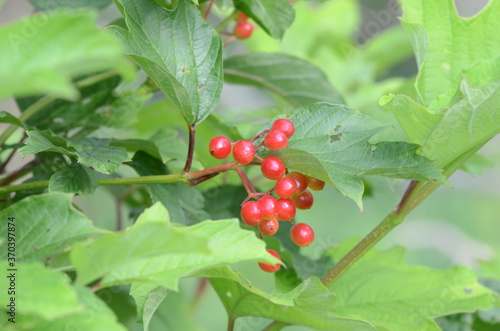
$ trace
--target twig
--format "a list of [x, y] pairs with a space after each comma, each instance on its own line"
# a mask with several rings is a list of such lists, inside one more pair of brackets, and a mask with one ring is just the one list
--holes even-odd
[[186, 173], [190, 171], [192, 163], [194, 151], [195, 141], [196, 125], [194, 124], [190, 124], [188, 125], [189, 133], [189, 139], [188, 152], [185, 165], [183, 172]]

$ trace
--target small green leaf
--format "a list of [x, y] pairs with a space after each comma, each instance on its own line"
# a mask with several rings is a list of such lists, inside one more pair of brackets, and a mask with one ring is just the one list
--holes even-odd
[[288, 0], [234, 0], [234, 4], [236, 8], [243, 12], [257, 22], [268, 34], [274, 38], [279, 39], [283, 38], [283, 36], [286, 30], [292, 23], [295, 17], [295, 13], [292, 6], [290, 5]]
[[122, 49], [119, 43], [109, 32], [97, 30], [95, 26], [95, 15], [90, 12], [78, 11], [80, 12], [68, 12], [40, 13], [0, 28], [0, 57], [2, 61], [0, 65], [0, 77], [10, 77], [0, 81], [0, 100], [10, 96], [17, 96], [47, 94], [74, 100], [79, 94], [71, 82], [72, 78], [105, 70], [115, 70], [130, 79], [134, 74], [131, 64], [123, 55]]
[[216, 268], [200, 274], [210, 277], [210, 282], [223, 304], [231, 319], [246, 316], [252, 316], [268, 318], [289, 324], [306, 326], [318, 330], [343, 330], [347, 331], [376, 330], [369, 323], [355, 318], [346, 318], [331, 313], [337, 298], [315, 277], [311, 277], [295, 288], [287, 293], [271, 294], [257, 288], [241, 275], [228, 268]]
[[154, 313], [158, 307], [165, 298], [168, 292], [166, 288], [159, 286], [154, 283], [148, 282], [134, 282], [131, 287], [130, 294], [134, 299], [136, 303], [137, 309], [137, 323], [143, 323], [144, 327], [144, 331], [149, 329], [149, 324]]
[[306, 106], [312, 103], [323, 101], [334, 103], [342, 103], [343, 101], [340, 95], [330, 84], [324, 73], [318, 68], [312, 64], [306, 61], [296, 57], [280, 53], [250, 53], [250, 54], [235, 56], [225, 59], [224, 64], [224, 76], [227, 82], [232, 83], [251, 85], [269, 89], [269, 90], [278, 94], [295, 106]]
[[[9, 217], [15, 217], [16, 260], [21, 261], [29, 261], [44, 258], [55, 254], [76, 241], [84, 239], [88, 234], [105, 232], [92, 226], [91, 221], [73, 207], [71, 203], [71, 195], [59, 193], [50, 193], [48, 194], [36, 195], [28, 197], [8, 207], [0, 212], [0, 218], [5, 220]], [[7, 238], [8, 222], [0, 222], [0, 230], [1, 238]], [[5, 259], [7, 256], [7, 250], [3, 248], [0, 252], [0, 259]]]
[[19, 149], [23, 156], [24, 157], [28, 155], [43, 152], [55, 152], [65, 154], [71, 156], [75, 156], [74, 152], [68, 149], [66, 139], [55, 135], [49, 131], [25, 131], [29, 138], [26, 141], [24, 146]]
[[490, 1], [486, 7], [478, 14], [472, 18], [462, 18], [458, 16], [453, 0], [438, 1], [430, 0], [400, 0], [404, 13], [402, 22], [412, 38], [414, 49], [419, 67], [419, 71], [416, 82], [417, 91], [422, 101], [423, 105], [428, 106], [437, 98], [451, 88], [456, 89], [463, 75], [463, 71], [478, 62], [493, 59], [500, 53], [500, 22], [497, 18], [500, 7], [499, 1]]
[[[375, 325], [392, 331], [421, 330], [439, 330], [432, 319], [441, 316], [459, 312], [471, 312], [477, 309], [486, 310], [493, 307], [493, 294], [490, 290], [479, 284], [473, 271], [465, 267], [457, 266], [447, 269], [437, 270], [419, 266], [408, 266], [404, 264], [405, 250], [399, 246], [388, 251], [380, 252], [372, 250], [329, 287], [337, 296], [337, 302], [331, 313], [343, 316], [363, 319]], [[354, 241], [348, 241], [329, 251], [332, 257], [336, 262], [353, 247]]]
[[56, 191], [68, 193], [82, 193], [82, 195], [90, 195], [99, 187], [97, 175], [91, 170], [89, 168], [82, 165], [73, 163], [69, 166], [53, 174], [50, 179], [49, 184], [49, 192], [54, 192]]
[[130, 160], [125, 149], [118, 147], [108, 146], [110, 140], [106, 139], [90, 138], [76, 141], [68, 140], [68, 145], [75, 148], [79, 161], [80, 162], [89, 164], [96, 170], [102, 173], [110, 174], [116, 171], [123, 162]]
[[178, 1], [176, 7], [170, 10], [149, 1], [137, 0], [114, 0], [125, 19], [129, 31], [115, 26], [110, 29], [122, 39], [126, 46], [126, 53], [132, 57], [176, 106], [189, 124], [195, 124], [204, 120], [214, 109], [219, 99], [222, 86], [222, 44], [220, 36], [201, 16], [199, 9], [190, 1], [184, 0]]
[[24, 127], [23, 123], [16, 117], [6, 111], [0, 111], [0, 123], [7, 123], [14, 124], [21, 127]]
[[431, 160], [415, 153], [419, 146], [402, 142], [381, 142], [374, 144], [367, 142], [373, 135], [381, 130], [368, 116], [354, 111], [346, 106], [323, 103], [317, 103], [310, 106], [297, 109], [290, 119], [295, 125], [295, 132], [289, 141], [288, 148], [275, 151], [265, 152], [265, 156], [272, 155], [279, 157], [288, 167], [323, 180], [336, 186], [342, 193], [355, 201], [361, 209], [364, 186], [360, 176], [377, 175], [395, 178], [444, 181], [442, 174], [433, 164]]
[[[0, 304], [3, 310], [11, 302], [10, 298], [15, 297], [15, 309], [17, 314], [16, 319], [24, 319], [36, 316], [48, 320], [52, 320], [73, 313], [77, 313], [80, 309], [76, 292], [70, 285], [70, 279], [66, 275], [47, 268], [40, 263], [16, 263], [15, 267], [16, 271], [5, 271], [12, 267], [7, 265], [7, 260], [2, 260], [0, 264], [5, 273], [0, 278], [0, 287], [5, 290], [0, 292]], [[16, 287], [15, 295], [8, 295], [7, 290], [11, 281], [15, 282]], [[14, 274], [12, 280], [7, 276]], [[23, 247], [18, 244], [18, 249]], [[7, 315], [3, 311], [4, 318]]]

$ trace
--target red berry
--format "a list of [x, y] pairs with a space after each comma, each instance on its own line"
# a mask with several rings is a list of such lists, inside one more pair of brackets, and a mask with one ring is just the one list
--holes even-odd
[[293, 196], [296, 191], [297, 185], [295, 180], [291, 178], [287, 177], [283, 177], [277, 181], [275, 185], [274, 192], [281, 198], [289, 198]]
[[251, 24], [246, 21], [241, 21], [237, 23], [236, 22], [233, 33], [238, 39], [245, 39], [249, 38], [252, 34], [253, 30], [253, 25]]
[[289, 138], [293, 135], [295, 130], [293, 122], [287, 119], [279, 119], [274, 122], [272, 126], [272, 130], [275, 130], [283, 132], [287, 137], [288, 138]]
[[277, 219], [281, 221], [289, 221], [293, 219], [295, 217], [296, 213], [296, 209], [295, 205], [291, 199], [287, 199], [281, 198], [277, 200]]
[[[261, 171], [264, 176], [269, 179], [273, 180], [277, 180], [283, 177], [285, 173], [286, 169], [283, 163], [280, 159], [271, 156], [264, 159], [261, 165]], [[234, 151], [233, 149], [233, 153], [234, 155]]]
[[308, 176], [308, 184], [309, 188], [316, 191], [320, 191], [324, 188], [325, 184], [325, 182], [316, 178]]
[[221, 136], [219, 136], [212, 139], [209, 144], [209, 151], [214, 158], [221, 159], [225, 158], [230, 154], [231, 150], [231, 143], [229, 139], [225, 137]]
[[262, 220], [258, 225], [258, 227], [261, 234], [267, 236], [271, 236], [275, 234], [278, 230], [279, 226], [279, 221], [274, 218], [270, 218], [272, 219]]
[[313, 204], [314, 200], [312, 195], [310, 191], [308, 190], [307, 190], [293, 197], [292, 198], [295, 204], [297, 209], [305, 210], [311, 208]]
[[264, 139], [264, 143], [267, 148], [271, 150], [275, 150], [287, 147], [288, 143], [288, 139], [284, 133], [280, 131], [275, 130], [271, 130], [266, 136]]
[[236, 143], [233, 148], [233, 156], [235, 160], [236, 161], [241, 164], [247, 164], [251, 162], [254, 158], [255, 156], [255, 148], [253, 144], [249, 141], [245, 140], [241, 140], [237, 142]]
[[264, 196], [258, 201], [263, 213], [263, 219], [267, 219], [276, 217], [277, 213], [277, 209], [276, 207], [277, 201], [274, 197], [270, 196]]
[[[281, 266], [279, 263], [275, 264], [268, 264], [259, 262], [258, 264], [261, 269], [266, 272], [273, 273], [279, 270]], [[267, 249], [267, 253], [268, 252], [276, 258], [281, 260], [279, 254], [275, 251], [271, 249]]]
[[245, 14], [243, 12], [239, 12], [235, 18], [236, 21], [247, 21], [249, 17]]
[[306, 176], [301, 173], [295, 171], [288, 174], [287, 177], [292, 178], [296, 181], [297, 188], [296, 189], [296, 193], [300, 193], [304, 191], [305, 191], [308, 186], [308, 181]]
[[313, 241], [314, 239], [314, 232], [310, 226], [304, 223], [296, 223], [292, 228], [290, 232], [290, 235], [293, 242], [297, 245], [303, 247], [309, 246]]
[[263, 215], [262, 210], [258, 202], [254, 201], [250, 201], [243, 205], [243, 206], [241, 210], [241, 217], [244, 222], [248, 225], [253, 226], [257, 225], [262, 219]]

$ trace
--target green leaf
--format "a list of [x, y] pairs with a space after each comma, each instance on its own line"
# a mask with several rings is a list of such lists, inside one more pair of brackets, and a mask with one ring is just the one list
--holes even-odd
[[134, 74], [130, 62], [123, 56], [122, 48], [119, 43], [109, 32], [97, 30], [95, 26], [95, 15], [90, 12], [69, 12], [41, 13], [0, 28], [0, 57], [2, 61], [0, 65], [0, 77], [10, 77], [0, 81], [0, 100], [10, 96], [17, 96], [47, 94], [68, 99], [75, 100], [79, 94], [71, 82], [72, 78], [105, 70], [115, 70], [130, 79]]
[[[401, 247], [397, 247], [388, 251], [380, 252], [372, 250], [329, 287], [331, 291], [337, 295], [336, 305], [330, 312], [343, 316], [363, 319], [378, 327], [396, 331], [419, 330], [439, 330], [432, 319], [441, 316], [459, 312], [471, 312], [477, 309], [487, 310], [493, 307], [493, 294], [490, 290], [479, 284], [473, 271], [465, 267], [457, 266], [447, 269], [437, 270], [419, 266], [408, 266], [404, 264], [405, 250]], [[348, 241], [329, 251], [332, 257], [336, 262], [347, 253], [354, 245], [354, 241]]]
[[311, 277], [289, 292], [275, 294], [267, 293], [254, 286], [244, 277], [228, 268], [219, 268], [214, 270], [209, 270], [204, 274], [210, 278], [210, 282], [217, 293], [229, 315], [229, 320], [245, 316], [252, 316], [268, 318], [289, 324], [306, 326], [318, 330], [354, 330], [358, 331], [365, 330], [376, 330], [371, 325], [356, 318], [347, 318], [330, 313], [335, 305], [336, 297], [315, 277]]
[[23, 123], [16, 117], [6, 111], [0, 111], [0, 123], [7, 123], [14, 124], [21, 127], [24, 127]]
[[[0, 304], [3, 310], [11, 302], [10, 298], [15, 297], [16, 322], [17, 321], [35, 316], [48, 320], [52, 320], [70, 314], [78, 312], [80, 309], [76, 293], [70, 284], [70, 279], [66, 275], [47, 268], [40, 263], [16, 263], [15, 267], [16, 271], [8, 271], [7, 260], [2, 260], [0, 264], [5, 272], [0, 279], [0, 287], [5, 290], [0, 292]], [[11, 281], [16, 283], [16, 289], [15, 294], [8, 295], [7, 290]], [[11, 279], [6, 277], [14, 273], [15, 277]], [[17, 245], [18, 249], [22, 249], [22, 245]], [[4, 318], [7, 315], [2, 311]]]
[[243, 12], [256, 22], [272, 37], [278, 39], [282, 38], [286, 30], [293, 22], [295, 15], [293, 8], [289, 3], [288, 0], [234, 0], [234, 4], [237, 9]]
[[264, 242], [257, 238], [253, 232], [241, 229], [238, 220], [229, 220], [207, 221], [188, 227], [181, 227], [177, 225], [171, 225], [164, 216], [162, 220], [158, 215], [164, 214], [162, 204], [156, 204], [152, 210], [148, 210], [134, 226], [121, 233], [115, 233], [74, 245], [71, 255], [71, 260], [78, 272], [77, 284], [85, 284], [102, 276], [101, 286], [108, 286], [125, 283], [130, 283], [138, 280], [154, 283], [169, 289], [177, 290], [179, 278], [190, 275], [198, 271], [208, 268], [246, 261], [261, 261], [271, 263], [277, 260], [266, 252]]
[[[105, 231], [92, 226], [91, 221], [73, 207], [71, 203], [71, 195], [59, 193], [50, 193], [48, 194], [36, 195], [28, 197], [8, 207], [0, 212], [0, 217], [5, 220], [9, 217], [15, 217], [16, 261], [28, 261], [45, 258], [59, 252], [76, 241], [84, 239], [88, 234], [103, 232]], [[0, 222], [0, 230], [1, 238], [7, 238], [7, 234], [8, 222]], [[7, 256], [7, 250], [3, 248], [0, 252], [0, 259], [5, 259]]]
[[461, 155], [488, 140], [500, 132], [500, 113], [497, 108], [500, 98], [500, 79], [485, 86], [473, 87], [465, 78], [460, 85], [462, 97], [448, 109], [443, 109], [435, 114], [406, 96], [389, 97], [381, 102], [389, 101], [385, 106], [393, 112], [411, 143], [421, 144], [420, 153], [428, 158], [436, 161], [436, 166], [443, 169]]
[[[174, 173], [180, 173], [184, 167], [188, 148], [188, 144], [180, 135], [178, 131], [170, 128], [162, 128], [155, 133], [150, 139], [157, 147], [161, 156], [163, 163], [167, 165], [170, 171]], [[192, 171], [198, 170], [202, 170], [203, 168], [202, 164], [194, 157], [192, 164]]]
[[128, 31], [118, 27], [110, 28], [122, 39], [126, 46], [126, 51], [151, 78], [165, 94], [178, 107], [188, 124], [195, 124], [201, 122], [213, 111], [218, 102], [223, 83], [222, 76], [222, 44], [221, 39], [217, 32], [201, 17], [199, 9], [189, 0], [179, 0], [175, 9], [171, 10], [166, 9], [156, 4], [140, 0], [114, 0], [126, 20]]
[[103, 9], [111, 4], [112, 0], [77, 0], [65, 1], [57, 0], [53, 1], [39, 0], [28, 0], [34, 6], [36, 10], [42, 11], [46, 11], [58, 9], [63, 8], [77, 9], [84, 8], [91, 8], [99, 10]]
[[126, 331], [125, 327], [117, 322], [117, 317], [107, 304], [94, 294], [89, 288], [83, 287], [77, 287], [73, 289], [77, 292], [80, 308], [77, 313], [62, 317], [52, 321], [38, 321], [33, 329], [29, 329], [35, 331], [58, 330], [67, 330], [72, 328], [76, 325], [83, 330], [104, 331]]
[[74, 163], [69, 166], [53, 174], [50, 179], [49, 184], [49, 192], [53, 192], [58, 191], [68, 193], [82, 193], [82, 195], [90, 195], [99, 187], [97, 175], [87, 167], [80, 164]]
[[295, 125], [295, 132], [289, 141], [288, 148], [268, 152], [264, 154], [278, 156], [288, 167], [323, 180], [334, 185], [345, 195], [351, 198], [362, 208], [362, 198], [364, 186], [360, 176], [376, 175], [394, 178], [443, 181], [444, 178], [429, 159], [415, 154], [419, 146], [402, 142], [380, 142], [374, 145], [367, 142], [373, 135], [380, 131], [369, 117], [353, 110], [346, 106], [323, 103], [317, 103], [310, 106], [297, 109], [290, 119]]
[[82, 140], [74, 141], [68, 140], [68, 145], [75, 148], [79, 161], [80, 162], [89, 164], [96, 170], [102, 173], [110, 174], [116, 171], [123, 162], [130, 160], [125, 149], [118, 147], [108, 146], [110, 139], [87, 138]]
[[428, 106], [437, 98], [451, 88], [456, 89], [463, 75], [463, 71], [478, 62], [495, 58], [500, 52], [500, 22], [497, 18], [500, 7], [499, 1], [490, 1], [486, 7], [478, 14], [472, 18], [459, 18], [453, 0], [440, 1], [426, 0], [400, 0], [404, 13], [402, 22], [412, 38], [414, 49], [419, 67], [419, 71], [416, 82], [416, 87], [423, 104]]
[[153, 157], [161, 160], [160, 152], [159, 154], [158, 148], [154, 142], [150, 140], [142, 139], [112, 139], [109, 145], [116, 147], [120, 147], [124, 149], [130, 153], [135, 153], [139, 151], [142, 151], [147, 153]]
[[341, 95], [330, 85], [326, 76], [320, 69], [306, 61], [296, 57], [280, 53], [250, 53], [250, 54], [235, 56], [225, 59], [224, 64], [224, 76], [227, 82], [232, 83], [251, 85], [268, 89], [283, 97], [288, 101], [295, 106], [306, 106], [312, 103], [323, 101], [334, 103], [343, 103]]
[[50, 131], [25, 131], [29, 138], [26, 141], [24, 146], [19, 149], [24, 158], [28, 155], [43, 152], [55, 152], [60, 153], [71, 156], [75, 156], [74, 152], [68, 149], [67, 148], [67, 143], [66, 139], [55, 135]]
[[136, 303], [137, 309], [137, 323], [144, 323], [144, 330], [149, 330], [149, 324], [154, 313], [158, 307], [165, 298], [168, 292], [166, 288], [159, 286], [154, 283], [150, 282], [134, 282], [131, 287], [130, 294], [134, 299]]
[[[152, 184], [148, 185], [151, 196], [154, 202], [160, 201], [168, 209], [173, 220], [178, 223], [187, 224], [192, 224], [206, 219], [209, 217], [203, 209], [204, 203], [204, 199], [201, 193], [194, 188], [181, 183], [170, 183], [168, 184]], [[161, 161], [143, 152], [137, 152], [134, 156], [132, 161], [128, 165], [132, 167], [140, 176], [157, 175], [163, 175], [169, 173]]]
[[[41, 109], [27, 120], [27, 124], [40, 130], [50, 130], [55, 133], [66, 132], [79, 126], [97, 128], [100, 123], [104, 122], [98, 115], [112, 111], [112, 103], [116, 98], [113, 93], [120, 81], [120, 77], [115, 76], [102, 80], [94, 84], [77, 89], [81, 98], [74, 102], [60, 99], [54, 101]], [[22, 113], [41, 98], [41, 97], [24, 97], [15, 99]]]

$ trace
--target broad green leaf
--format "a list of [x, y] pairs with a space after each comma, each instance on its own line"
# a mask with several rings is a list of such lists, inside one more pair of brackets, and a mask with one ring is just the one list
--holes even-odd
[[311, 277], [295, 288], [287, 293], [271, 294], [257, 288], [241, 275], [228, 268], [220, 268], [213, 270], [208, 270], [205, 274], [209, 279], [211, 284], [217, 293], [229, 315], [229, 319], [246, 316], [252, 316], [268, 318], [289, 324], [306, 326], [318, 330], [354, 330], [358, 331], [365, 330], [376, 330], [369, 323], [355, 318], [347, 318], [330, 313], [338, 299], [315, 277]]
[[82, 193], [82, 195], [90, 195], [96, 190], [99, 184], [97, 175], [87, 167], [80, 164], [75, 164], [75, 163], [53, 174], [50, 179], [49, 184], [49, 192], [53, 192], [78, 193]]
[[[209, 217], [203, 209], [204, 203], [203, 195], [196, 189], [180, 183], [169, 183], [167, 184], [152, 184], [148, 185], [151, 196], [154, 202], [160, 201], [168, 209], [173, 220], [178, 223], [187, 224], [191, 224], [199, 222]], [[132, 161], [128, 165], [134, 169], [140, 176], [157, 175], [164, 175], [169, 173], [161, 161], [143, 152], [137, 152], [134, 156]]]
[[[77, 294], [70, 284], [70, 280], [68, 276], [45, 267], [40, 263], [16, 263], [15, 271], [8, 270], [7, 260], [2, 260], [0, 264], [4, 273], [0, 279], [0, 284], [3, 291], [0, 292], [0, 304], [3, 310], [11, 301], [11, 297], [15, 298], [16, 321], [31, 318], [34, 316], [42, 318], [46, 320], [52, 320], [70, 314], [78, 312], [80, 308], [78, 301]], [[12, 279], [16, 285], [15, 294], [7, 294], [7, 290]], [[3, 319], [4, 324], [6, 313], [2, 311]], [[15, 278], [9, 279], [10, 274], [15, 274]], [[18, 249], [23, 248], [19, 244]]]
[[478, 14], [472, 18], [462, 18], [458, 16], [453, 0], [436, 1], [432, 0], [400, 0], [404, 14], [401, 22], [409, 32], [412, 38], [414, 49], [419, 67], [419, 72], [416, 83], [416, 88], [424, 106], [428, 106], [437, 98], [451, 88], [457, 88], [463, 75], [463, 71], [478, 62], [495, 58], [500, 52], [500, 22], [497, 17], [500, 12], [500, 2], [491, 0], [486, 7]]
[[0, 81], [0, 100], [10, 96], [17, 96], [47, 94], [68, 99], [75, 100], [79, 94], [71, 82], [72, 78], [105, 70], [115, 70], [128, 78], [133, 77], [133, 69], [129, 62], [123, 55], [122, 48], [119, 43], [109, 32], [97, 30], [95, 26], [95, 15], [90, 12], [72, 12], [40, 13], [0, 28], [0, 77], [10, 77]]
[[[493, 307], [493, 294], [490, 290], [479, 284], [473, 271], [465, 267], [457, 266], [447, 269], [434, 269], [418, 266], [409, 266], [404, 264], [405, 250], [401, 247], [397, 247], [388, 251], [380, 252], [372, 250], [329, 287], [331, 291], [337, 295], [337, 301], [331, 312], [342, 316], [360, 318], [372, 324], [392, 331], [423, 330], [439, 330], [432, 320], [437, 317], [459, 312], [472, 312], [478, 309], [487, 310]], [[354, 242], [348, 241], [329, 251], [332, 257], [336, 262], [347, 253], [353, 246]]]
[[[134, 226], [121, 233], [114, 233], [81, 243], [75, 244], [70, 254], [71, 260], [77, 271], [77, 284], [84, 285], [101, 277], [109, 274], [123, 266], [131, 265], [139, 261], [152, 260], [155, 256], [186, 255], [198, 253], [203, 256], [211, 254], [206, 244], [188, 233], [165, 222], [161, 224], [147, 224]], [[121, 275], [125, 278], [129, 275]], [[129, 278], [131, 282], [134, 278]]]
[[179, 108], [188, 124], [195, 124], [204, 120], [214, 109], [218, 102], [222, 86], [222, 44], [221, 39], [217, 32], [201, 17], [199, 9], [189, 0], [179, 0], [175, 9], [169, 10], [148, 1], [136, 0], [114, 0], [125, 19], [129, 31], [117, 27], [111, 27], [112, 31], [123, 40], [126, 46], [126, 51], [151, 78], [165, 94]]
[[[96, 228], [92, 226], [91, 221], [73, 207], [71, 203], [71, 195], [59, 193], [50, 193], [48, 194], [36, 195], [28, 197], [8, 207], [0, 212], [0, 216], [3, 220], [9, 217], [15, 217], [16, 261], [29, 261], [44, 258], [59, 252], [76, 241], [84, 239], [88, 235], [92, 233], [99, 233], [105, 231]], [[0, 222], [0, 229], [1, 238], [7, 238], [7, 222]], [[7, 250], [3, 249], [0, 253], [0, 258], [3, 259], [7, 257]]]
[[120, 147], [124, 149], [130, 153], [135, 153], [139, 151], [142, 151], [147, 153], [153, 157], [161, 160], [161, 157], [157, 147], [154, 141], [143, 139], [112, 139], [109, 145], [116, 147]]
[[382, 99], [381, 103], [386, 103], [386, 107], [393, 111], [410, 142], [421, 145], [420, 153], [428, 158], [436, 161], [436, 167], [444, 168], [461, 155], [475, 147], [487, 141], [500, 132], [500, 113], [497, 108], [500, 101], [500, 79], [482, 87], [472, 87], [465, 78], [460, 85], [461, 98], [449, 108], [433, 113], [407, 96], [392, 96]]
[[14, 124], [21, 127], [24, 127], [23, 123], [16, 117], [6, 111], [0, 111], [0, 123], [7, 123]]
[[257, 22], [268, 34], [274, 38], [279, 39], [283, 38], [283, 36], [286, 30], [293, 22], [295, 15], [293, 8], [289, 3], [288, 0], [234, 0], [234, 4], [236, 8], [243, 12]]
[[265, 156], [272, 155], [279, 157], [288, 167], [323, 180], [334, 185], [345, 195], [351, 198], [362, 208], [362, 195], [365, 188], [360, 176], [376, 175], [394, 178], [443, 181], [444, 177], [428, 158], [415, 154], [419, 146], [402, 142], [380, 142], [376, 144], [371, 144], [367, 141], [376, 133], [380, 131], [369, 117], [353, 110], [346, 106], [323, 103], [317, 103], [310, 106], [297, 109], [290, 119], [295, 125], [295, 132], [289, 141], [288, 148], [275, 151], [265, 152]]
[[19, 149], [19, 150], [24, 157], [28, 155], [43, 152], [55, 152], [65, 154], [71, 156], [75, 156], [75, 153], [71, 150], [67, 148], [67, 143], [66, 139], [55, 135], [49, 131], [25, 131], [29, 138], [26, 141], [24, 146]]
[[83, 140], [75, 141], [68, 140], [68, 145], [75, 148], [79, 162], [86, 163], [92, 166], [96, 170], [102, 173], [110, 174], [116, 171], [123, 162], [130, 160], [124, 148], [109, 146], [109, 139], [88, 138]]
[[160, 204], [156, 204], [153, 211], [141, 217], [141, 221], [122, 233], [116, 233], [75, 245], [71, 253], [71, 259], [77, 270], [77, 284], [84, 284], [103, 276], [101, 286], [107, 286], [138, 281], [148, 282], [170, 289], [177, 290], [179, 278], [190, 275], [203, 269], [246, 261], [261, 261], [271, 263], [277, 260], [266, 252], [264, 242], [256, 237], [254, 232], [241, 229], [237, 220], [229, 220], [207, 221], [188, 227], [181, 227], [177, 224], [172, 226], [167, 219], [158, 219], [158, 209], [165, 209]]
[[51, 1], [43, 0], [28, 0], [37, 10], [42, 11], [46, 11], [58, 9], [63, 8], [77, 9], [84, 8], [91, 8], [100, 10], [103, 9], [111, 4], [112, 0], [73, 0], [69, 1], [65, 0], [55, 0]]
[[78, 296], [79, 306], [79, 312], [50, 321], [37, 321], [35, 328], [29, 328], [29, 330], [37, 331], [58, 330], [67, 330], [72, 329], [76, 324], [81, 330], [104, 331], [126, 331], [125, 327], [117, 322], [117, 317], [107, 304], [94, 294], [89, 288], [83, 287], [74, 288]]
[[241, 84], [252, 85], [268, 89], [283, 97], [288, 101], [295, 106], [306, 106], [312, 103], [323, 101], [334, 103], [342, 103], [342, 98], [339, 94], [330, 84], [327, 78], [321, 70], [308, 62], [296, 57], [280, 53], [249, 53], [251, 54], [235, 56], [225, 59], [224, 64], [224, 77], [227, 82]]

